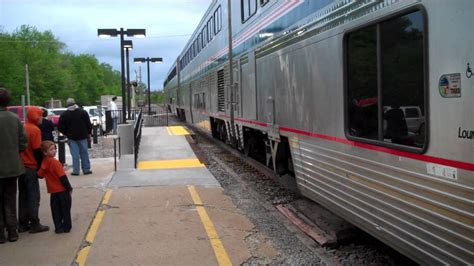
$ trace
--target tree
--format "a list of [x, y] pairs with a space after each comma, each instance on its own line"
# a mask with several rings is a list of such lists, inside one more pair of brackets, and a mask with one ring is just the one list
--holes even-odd
[[120, 90], [120, 73], [113, 70], [111, 66], [105, 63], [99, 64], [98, 60], [92, 55], [79, 55], [63, 52], [66, 47], [64, 43], [60, 42], [51, 31], [39, 32], [34, 26], [23, 25], [11, 34], [4, 32], [0, 27], [0, 85], [12, 91], [12, 105], [20, 104], [21, 95], [25, 95], [25, 65], [28, 64], [29, 73], [31, 104], [41, 105], [53, 98], [61, 99], [64, 103], [67, 97], [72, 97], [85, 106], [96, 104], [102, 94], [118, 94]]

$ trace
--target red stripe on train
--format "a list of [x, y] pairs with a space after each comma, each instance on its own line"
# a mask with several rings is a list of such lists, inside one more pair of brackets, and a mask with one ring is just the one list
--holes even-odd
[[[413, 159], [421, 161], [445, 165], [462, 169], [470, 171], [474, 171], [474, 164], [472, 163], [457, 161], [441, 158], [425, 155], [416, 154], [398, 150], [388, 148], [370, 144], [359, 142], [349, 140], [332, 136], [325, 135], [301, 130], [287, 127], [280, 127], [280, 130], [310, 137], [322, 139], [326, 140], [345, 144], [366, 149], [390, 154], [394, 155]], [[266, 127], [269, 125], [266, 123], [238, 118], [235, 118], [235, 120], [240, 122]], [[224, 117], [230, 120], [230, 116], [222, 114], [217, 114], [218, 117]]]
[[294, 133], [307, 136], [341, 143], [358, 147], [362, 148], [404, 157], [427, 162], [440, 164], [444, 165], [458, 168], [471, 171], [474, 171], [474, 164], [465, 162], [451, 160], [447, 159], [424, 155], [416, 154], [398, 150], [391, 149], [370, 144], [352, 141], [346, 139], [309, 132], [304, 131], [296, 129], [284, 127], [280, 127], [280, 130]]

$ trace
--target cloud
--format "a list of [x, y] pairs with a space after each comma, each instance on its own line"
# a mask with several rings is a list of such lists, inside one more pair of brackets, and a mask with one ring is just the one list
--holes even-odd
[[[96, 56], [100, 62], [107, 63], [120, 72], [120, 49], [119, 38], [102, 39], [97, 37], [97, 28], [146, 28], [147, 37], [143, 39], [130, 38], [134, 44], [134, 49], [130, 52], [131, 74], [139, 67], [133, 63], [133, 57], [163, 57], [164, 63], [151, 66], [152, 89], [161, 89], [166, 74], [188, 40], [212, 1], [212, 0], [75, 0], [0, 0], [0, 24], [6, 32], [11, 32], [24, 24], [35, 26], [39, 31], [51, 30], [56, 37], [67, 46], [65, 50], [77, 54], [91, 54]], [[146, 82], [146, 65], [142, 65], [142, 78]]]

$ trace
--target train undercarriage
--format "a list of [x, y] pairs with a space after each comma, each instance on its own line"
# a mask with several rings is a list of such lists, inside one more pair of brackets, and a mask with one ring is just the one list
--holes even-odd
[[281, 136], [279, 140], [271, 139], [266, 132], [253, 128], [244, 126], [236, 123], [233, 128], [235, 132], [228, 132], [232, 130], [231, 122], [211, 117], [210, 120], [212, 137], [232, 146], [251, 158], [271, 169], [279, 176], [283, 176], [290, 177], [294, 180], [295, 175], [289, 142], [287, 137]]

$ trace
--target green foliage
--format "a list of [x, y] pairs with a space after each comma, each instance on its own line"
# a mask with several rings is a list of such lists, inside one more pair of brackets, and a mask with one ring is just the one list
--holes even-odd
[[152, 91], [150, 96], [151, 100], [151, 103], [160, 104], [166, 103], [165, 102], [165, 96], [163, 91]]
[[65, 44], [59, 41], [51, 31], [39, 32], [35, 27], [24, 25], [10, 34], [5, 32], [0, 28], [0, 87], [4, 87], [10, 90], [12, 94], [12, 105], [20, 105], [21, 95], [26, 95], [26, 86], [25, 65], [28, 65], [31, 105], [43, 105], [52, 98], [61, 100], [64, 104], [68, 97], [75, 98], [77, 102], [83, 105], [95, 105], [100, 99], [100, 95], [120, 94], [121, 86], [120, 72], [114, 71], [110, 65], [104, 63], [100, 64], [94, 56], [85, 54], [77, 55], [64, 52]]

